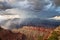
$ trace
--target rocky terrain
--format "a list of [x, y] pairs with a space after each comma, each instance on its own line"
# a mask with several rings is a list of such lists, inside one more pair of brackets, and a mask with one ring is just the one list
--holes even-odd
[[25, 39], [25, 35], [21, 33], [13, 32], [9, 30], [4, 29], [0, 27], [0, 40], [25, 40], [24, 37]]
[[0, 40], [60, 40], [60, 26], [57, 27], [53, 29], [49, 28], [40, 27], [34, 26], [23, 26], [22, 28], [14, 29], [10, 30], [4, 29], [0, 27]]
[[53, 31], [53, 29], [49, 29], [41, 27], [29, 26], [23, 26], [23, 28], [15, 29], [11, 30], [14, 32], [20, 32], [26, 35], [27, 39], [26, 37], [26, 40], [47, 40], [49, 36], [50, 36]]
[[60, 40], [60, 26], [59, 26], [55, 28], [49, 37], [48, 40]]

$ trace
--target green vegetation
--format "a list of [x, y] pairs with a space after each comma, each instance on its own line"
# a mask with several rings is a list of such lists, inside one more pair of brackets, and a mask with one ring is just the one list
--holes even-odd
[[51, 37], [48, 38], [48, 40], [58, 40], [58, 36], [57, 32], [54, 31], [51, 36]]
[[38, 36], [38, 40], [43, 40], [43, 36]]

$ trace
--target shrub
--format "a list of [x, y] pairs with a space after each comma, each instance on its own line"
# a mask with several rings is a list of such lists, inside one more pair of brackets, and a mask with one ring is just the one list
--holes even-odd
[[50, 37], [49, 36], [48, 40], [58, 40], [58, 36], [57, 32], [54, 31]]

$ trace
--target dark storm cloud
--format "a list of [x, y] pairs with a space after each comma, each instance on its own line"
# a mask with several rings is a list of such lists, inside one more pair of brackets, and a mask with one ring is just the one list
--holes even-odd
[[54, 0], [54, 3], [55, 1], [56, 6], [60, 6], [60, 0]]
[[60, 4], [60, 0], [2, 0], [4, 1], [0, 1], [0, 9], [4, 9], [15, 8], [23, 8], [24, 9], [25, 8], [35, 10], [39, 10], [46, 9], [50, 9], [48, 8], [55, 4], [57, 6], [59, 6]]
[[13, 7], [11, 5], [6, 2], [0, 2], [0, 9], [4, 10], [7, 9], [11, 9]]
[[[31, 9], [31, 10], [42, 10], [42, 9], [49, 9], [50, 7], [54, 6], [54, 3], [57, 5], [59, 5], [59, 3], [60, 3], [59, 0], [4, 0], [4, 1], [0, 1], [0, 9], [10, 9], [10, 8], [23, 8], [23, 9]], [[53, 2], [54, 2], [54, 3]]]
[[[40, 15], [40, 18], [42, 16], [42, 17], [45, 17], [45, 16], [48, 17], [48, 15], [47, 14], [50, 14], [49, 16], [51, 17], [51, 14], [53, 16], [57, 14], [57, 15], [59, 14], [59, 11], [58, 11], [59, 8], [58, 7], [56, 7], [55, 2], [54, 2], [55, 0], [23, 0], [22, 2], [21, 0], [9, 0], [9, 1], [8, 0], [5, 0], [6, 1], [0, 2], [1, 5], [0, 5], [1, 6], [0, 9], [7, 9], [1, 13], [0, 14], [18, 14], [18, 15], [22, 15], [22, 16], [29, 15], [25, 17], [27, 17], [32, 15], [34, 15], [34, 17], [39, 17], [38, 14]], [[11, 8], [10, 10], [9, 8]], [[45, 11], [47, 11], [45, 12]], [[50, 12], [48, 13], [48, 12]], [[37, 14], [35, 15], [35, 14]], [[57, 11], [56, 11], [57, 10]], [[36, 11], [37, 11], [37, 12]], [[39, 12], [38, 11], [39, 11]], [[41, 13], [42, 12], [42, 13]], [[45, 15], [44, 15], [45, 14]], [[43, 15], [44, 15], [44, 16]]]
[[[10, 15], [11, 16], [13, 14], [13, 15], [19, 15], [21, 17], [17, 19], [14, 18], [14, 19], [6, 19], [6, 20], [3, 19], [3, 21], [2, 21], [2, 18], [6, 18], [2, 16], [0, 17], [0, 24], [2, 24], [3, 28], [7, 28], [7, 29], [12, 28], [12, 25], [14, 29], [16, 25], [18, 25], [18, 24], [24, 24], [25, 25], [26, 22], [27, 24], [31, 22], [32, 23], [35, 24], [39, 20], [40, 21], [39, 19], [46, 19], [47, 20], [48, 18], [52, 18], [53, 16], [60, 16], [60, 6], [59, 5], [60, 5], [60, 3], [59, 0], [24, 0], [22, 1], [22, 0], [5, 0], [6, 1], [0, 2], [0, 9], [6, 9], [6, 10], [0, 11], [0, 14], [3, 14], [3, 15]], [[39, 18], [39, 19], [36, 19], [36, 20], [34, 18]], [[29, 18], [32, 18], [32, 19], [29, 19]], [[48, 22], [47, 24], [49, 24]], [[9, 8], [10, 8], [10, 9]], [[11, 15], [10, 14], [11, 14]], [[13, 21], [12, 21], [13, 20]], [[35, 20], [35, 21], [34, 20]], [[49, 21], [49, 20], [48, 20]], [[33, 21], [34, 21], [34, 22]], [[44, 22], [44, 21], [43, 22]], [[38, 22], [39, 23], [39, 22]], [[5, 27], [6, 26], [6, 27]]]
[[[24, 0], [22, 1], [22, 0], [5, 0], [5, 1], [0, 2], [0, 9], [6, 9], [4, 12], [2, 12], [2, 14], [18, 14], [19, 15], [21, 14], [24, 15], [25, 14], [27, 15], [28, 14], [29, 15], [31, 16], [31, 15], [35, 15], [35, 17], [38, 16], [38, 15], [35, 15], [34, 13], [40, 14], [39, 15], [44, 15], [44, 16], [48, 16], [43, 14], [50, 14], [52, 12], [52, 14], [54, 14], [55, 15], [57, 13], [57, 16], [59, 13], [58, 9], [59, 9], [58, 6], [56, 7], [55, 0]], [[47, 11], [45, 13], [43, 13], [44, 11]], [[42, 11], [38, 13], [38, 11]], [[11, 8], [9, 9], [9, 8]], [[18, 8], [16, 9], [16, 8]], [[17, 10], [17, 9], [19, 9]], [[50, 12], [48, 13], [48, 12]], [[57, 11], [56, 10], [57, 10]], [[37, 11], [37, 12], [36, 11]], [[24, 13], [25, 12], [25, 13]], [[42, 12], [42, 13], [41, 12]], [[1, 13], [0, 13], [1, 14]], [[27, 14], [26, 14], [27, 13]], [[28, 16], [27, 17], [28, 17]]]
[[[26, 9], [24, 8], [34, 10], [40, 10], [44, 9], [46, 9], [44, 8], [48, 6], [49, 8], [52, 4], [50, 3], [53, 3], [49, 0], [48, 1], [42, 0], [26, 0], [22, 1], [18, 1], [13, 4], [13, 7], [20, 8]], [[49, 5], [50, 5], [50, 6], [49, 7]], [[48, 9], [48, 8], [47, 7], [47, 9]]]

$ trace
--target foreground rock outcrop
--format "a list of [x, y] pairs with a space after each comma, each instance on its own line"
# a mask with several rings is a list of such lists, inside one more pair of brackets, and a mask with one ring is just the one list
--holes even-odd
[[9, 30], [6, 30], [0, 27], [0, 40], [25, 40], [24, 37], [25, 39], [25, 35], [20, 33], [13, 32]]

